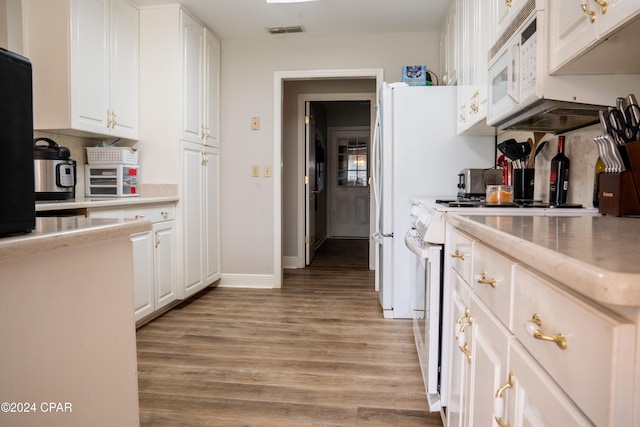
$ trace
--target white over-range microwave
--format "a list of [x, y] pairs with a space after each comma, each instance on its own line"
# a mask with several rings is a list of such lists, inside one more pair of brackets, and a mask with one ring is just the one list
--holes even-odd
[[532, 131], [542, 131], [558, 134], [598, 122], [598, 111], [614, 105], [617, 96], [626, 96], [640, 88], [640, 79], [635, 75], [549, 75], [548, 54], [553, 42], [549, 40], [548, 19], [562, 19], [548, 16], [548, 0], [529, 0], [523, 9], [514, 19], [503, 35], [489, 52], [489, 87], [487, 124], [502, 129], [512, 129]]

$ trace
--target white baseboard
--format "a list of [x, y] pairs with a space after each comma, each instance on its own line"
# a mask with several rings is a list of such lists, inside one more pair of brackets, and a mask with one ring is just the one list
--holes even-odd
[[303, 262], [303, 267], [300, 267], [298, 257], [294, 256], [283, 256], [282, 259], [282, 268], [285, 269], [293, 269], [304, 268], [304, 264]]
[[271, 289], [276, 288], [274, 281], [275, 280], [273, 275], [262, 275], [254, 274], [256, 275], [238, 274], [222, 274], [218, 287], [235, 288], [244, 288], [267, 289]]

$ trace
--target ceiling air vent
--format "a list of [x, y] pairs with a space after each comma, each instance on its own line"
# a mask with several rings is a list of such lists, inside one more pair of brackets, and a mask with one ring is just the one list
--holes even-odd
[[290, 26], [286, 27], [279, 26], [275, 27], [268, 27], [268, 29], [269, 33], [274, 34], [279, 34], [298, 33], [305, 32], [305, 30], [303, 26]]

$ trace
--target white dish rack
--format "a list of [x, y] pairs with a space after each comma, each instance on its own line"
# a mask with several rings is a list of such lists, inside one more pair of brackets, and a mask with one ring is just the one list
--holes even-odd
[[98, 164], [107, 165], [114, 165], [118, 164], [125, 165], [138, 165], [138, 151], [129, 147], [86, 147], [87, 153], [87, 163], [90, 165]]

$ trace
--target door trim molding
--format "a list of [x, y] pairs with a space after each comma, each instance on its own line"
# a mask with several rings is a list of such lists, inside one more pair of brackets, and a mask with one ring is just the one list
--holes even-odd
[[377, 104], [377, 95], [383, 83], [384, 69], [379, 68], [375, 69], [298, 70], [286, 71], [274, 71], [274, 153], [273, 157], [274, 201], [274, 233], [273, 237], [274, 247], [274, 263], [273, 288], [282, 288], [282, 206], [283, 200], [282, 189], [283, 185], [282, 178], [282, 158], [283, 146], [282, 129], [283, 113], [282, 109], [283, 95], [283, 83], [288, 80], [340, 78], [348, 79], [353, 78], [376, 78], [376, 106]]

